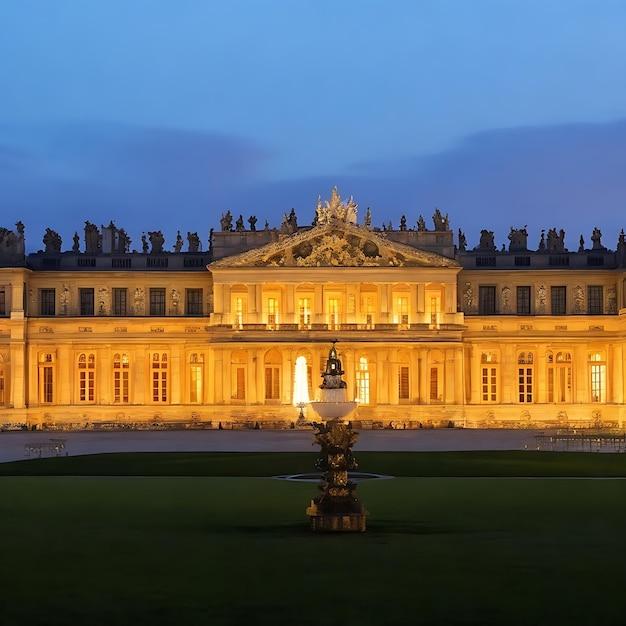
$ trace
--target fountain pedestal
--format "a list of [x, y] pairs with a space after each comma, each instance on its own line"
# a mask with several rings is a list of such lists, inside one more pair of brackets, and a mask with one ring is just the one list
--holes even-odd
[[312, 422], [316, 429], [315, 440], [322, 448], [315, 466], [323, 472], [322, 480], [318, 486], [319, 492], [305, 512], [309, 515], [312, 530], [318, 532], [365, 532], [368, 513], [356, 496], [356, 484], [349, 480], [348, 471], [357, 469], [358, 465], [352, 453], [352, 447], [358, 438], [358, 433], [341, 420], [355, 408], [357, 403], [346, 401], [346, 384], [341, 378], [343, 371], [333, 343], [323, 376], [324, 381], [320, 388], [320, 401], [311, 403], [312, 408], [327, 422]]

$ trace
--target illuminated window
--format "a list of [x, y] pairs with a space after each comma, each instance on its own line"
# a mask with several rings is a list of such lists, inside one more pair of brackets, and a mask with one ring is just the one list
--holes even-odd
[[340, 319], [340, 303], [338, 298], [328, 298], [328, 328], [331, 330], [335, 330], [339, 329]]
[[54, 402], [54, 370], [55, 362], [54, 355], [50, 353], [41, 353], [39, 357], [38, 375], [39, 383], [39, 395], [40, 403], [45, 404], [50, 404]]
[[568, 403], [572, 401], [572, 360], [570, 352], [560, 351], [555, 356], [553, 352], [547, 352], [547, 394], [548, 402], [561, 403]]
[[482, 401], [488, 403], [493, 403], [497, 401], [498, 387], [498, 373], [497, 355], [491, 352], [481, 354], [481, 393]]
[[438, 328], [440, 323], [441, 301], [441, 297], [440, 293], [434, 292], [427, 292], [426, 294], [427, 312], [429, 323], [432, 328]]
[[375, 297], [367, 295], [362, 297], [362, 310], [365, 316], [365, 324], [367, 329], [373, 328], [375, 321]]
[[152, 356], [151, 368], [152, 382], [152, 401], [156, 403], [164, 403], [168, 401], [168, 355], [165, 353], [153, 353]]
[[409, 321], [409, 300], [408, 296], [401, 296], [395, 295], [393, 299], [393, 322], [403, 327], [408, 327]]
[[118, 404], [129, 403], [129, 356], [125, 353], [115, 353], [113, 360], [114, 397], [114, 403]]
[[237, 351], [232, 354], [231, 361], [231, 401], [241, 402], [245, 401], [246, 397], [247, 354], [243, 351]]
[[312, 316], [311, 305], [311, 298], [298, 298], [298, 322], [299, 328], [303, 329], [310, 328]]
[[79, 402], [88, 403], [94, 402], [95, 398], [95, 355], [92, 353], [87, 354], [81, 353], [78, 358], [78, 374]]
[[366, 357], [360, 357], [358, 368], [356, 375], [357, 398], [360, 403], [366, 405], [370, 403], [370, 375], [368, 361]]
[[534, 375], [533, 364], [534, 356], [532, 352], [521, 352], [518, 357], [518, 399], [520, 403], [533, 403], [533, 373]]
[[591, 401], [595, 403], [602, 403], [606, 402], [606, 388], [607, 384], [606, 379], [606, 364], [602, 356], [598, 353], [589, 354], [590, 370]]
[[191, 353], [189, 356], [189, 399], [190, 403], [201, 403], [203, 396], [203, 384], [204, 354], [200, 353]]
[[269, 297], [267, 301], [267, 322], [268, 328], [272, 329], [276, 329], [279, 323], [279, 306], [278, 299], [273, 297]]
[[280, 353], [276, 350], [270, 350], [266, 356], [265, 361], [265, 401], [279, 401], [281, 397], [281, 365], [282, 359]]
[[244, 297], [239, 296], [234, 299], [235, 311], [235, 320], [234, 324], [235, 328], [239, 329], [243, 328], [244, 319], [245, 305]]
[[409, 373], [409, 365], [400, 365], [398, 372], [398, 396], [400, 401], [404, 401], [409, 400], [410, 396]]

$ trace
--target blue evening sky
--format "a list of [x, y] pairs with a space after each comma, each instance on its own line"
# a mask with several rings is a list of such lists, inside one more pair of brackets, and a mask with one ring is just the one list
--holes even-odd
[[359, 204], [359, 221], [370, 206], [374, 225], [398, 223], [403, 213], [412, 227], [421, 213], [430, 227], [435, 206], [449, 215], [453, 230], [464, 229], [470, 248], [477, 244], [481, 228], [494, 229], [497, 246], [507, 242], [508, 228], [528, 226], [530, 247], [537, 248], [541, 229], [565, 228], [567, 248], [577, 249], [581, 233], [588, 244], [593, 226], [602, 228], [604, 244], [614, 249], [620, 229], [626, 226], [626, 2], [621, 0], [1, 0], [0, 5], [0, 225], [11, 229], [18, 218], [26, 224], [27, 250], [39, 250], [46, 226], [60, 232], [66, 250], [76, 229], [82, 237], [84, 221], [126, 228], [138, 250], [142, 231], [162, 229], [170, 250], [177, 232], [197, 231], [204, 243], [225, 210], [279, 227], [283, 214], [295, 208], [300, 225], [312, 222], [318, 194], [327, 199], [333, 186]]

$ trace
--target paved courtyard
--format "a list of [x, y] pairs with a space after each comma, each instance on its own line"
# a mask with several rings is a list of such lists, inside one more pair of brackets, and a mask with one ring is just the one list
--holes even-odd
[[[311, 451], [313, 444], [313, 430], [235, 430], [161, 431], [120, 431], [99, 432], [87, 431], [65, 432], [0, 432], [0, 463], [30, 458], [25, 446], [32, 444], [53, 444], [53, 440], [65, 440], [62, 454], [75, 455], [115, 452], [208, 451], [240, 452], [273, 451]], [[473, 450], [514, 450], [533, 449], [536, 444], [535, 436], [538, 431], [526, 430], [423, 429], [419, 430], [391, 430], [361, 431], [354, 451], [436, 451]], [[54, 450], [44, 450], [41, 456], [55, 456]]]

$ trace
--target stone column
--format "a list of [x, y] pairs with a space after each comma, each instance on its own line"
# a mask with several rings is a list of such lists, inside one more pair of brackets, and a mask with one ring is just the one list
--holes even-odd
[[470, 346], [470, 395], [469, 402], [476, 405], [480, 404], [481, 390], [481, 365], [480, 360], [481, 352], [478, 345], [475, 344]]

